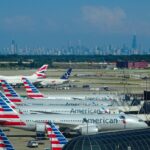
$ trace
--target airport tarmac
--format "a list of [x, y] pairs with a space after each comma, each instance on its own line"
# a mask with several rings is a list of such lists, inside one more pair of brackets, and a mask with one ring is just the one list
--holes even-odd
[[[45, 89], [46, 88], [42, 89], [43, 88], [39, 89], [46, 94], [49, 93], [54, 94], [64, 92], [62, 93], [68, 94], [73, 92], [78, 94], [83, 93], [112, 93], [118, 94], [127, 93], [143, 93], [143, 90], [150, 89], [150, 80], [148, 79], [144, 80], [142, 77], [149, 76], [150, 72], [150, 70], [146, 69], [136, 69], [132, 70], [128, 69], [121, 70], [99, 69], [73, 69], [72, 76], [71, 74], [69, 86], [70, 85], [72, 87], [68, 88], [64, 86], [68, 86], [68, 84], [64, 85], [56, 86], [51, 88]], [[36, 71], [36, 69], [31, 69], [33, 70], [0, 70], [0, 75], [30, 75]], [[47, 77], [50, 78], [58, 78], [67, 70], [65, 69], [48, 69], [47, 73]], [[25, 93], [21, 91], [23, 90], [18, 89], [24, 96]], [[87, 88], [87, 85], [89, 85], [89, 88]]]
[[27, 147], [27, 145], [28, 141], [33, 140], [35, 140], [36, 134], [35, 136], [35, 132], [20, 130], [22, 129], [7, 128], [3, 128], [5, 129], [9, 129], [11, 131], [6, 131], [4, 130], [5, 134], [9, 137], [8, 138], [12, 144], [14, 146], [15, 150], [31, 150], [29, 149], [36, 150], [43, 150], [47, 148], [50, 148], [50, 141], [48, 139], [47, 137], [45, 140], [41, 140], [38, 142], [40, 142], [38, 147], [36, 148], [31, 148]]
[[[87, 69], [74, 69], [71, 77], [70, 80], [74, 80], [76, 82], [72, 82], [69, 84], [74, 85], [76, 85], [65, 89], [65, 85], [61, 86], [58, 86], [50, 88], [40, 88], [40, 91], [45, 94], [51, 95], [72, 94], [79, 94], [77, 95], [83, 94], [87, 95], [97, 93], [97, 94], [102, 93], [109, 94], [136, 93], [143, 93], [143, 90], [148, 89], [150, 89], [150, 82], [148, 79], [147, 81], [140, 78], [130, 77], [129, 76], [131, 75], [138, 74], [149, 75], [150, 71], [148, 70], [116, 70], [118, 71], [111, 70], [107, 70]], [[9, 139], [16, 149], [17, 150], [27, 150], [32, 149], [27, 147], [26, 146], [28, 141], [34, 139], [33, 137], [35, 137], [35, 132], [23, 131], [24, 130], [14, 129], [11, 128], [9, 133], [8, 131], [5, 132]], [[28, 75], [32, 74], [36, 70], [0, 70], [0, 75]], [[50, 78], [58, 78], [64, 73], [66, 69], [49, 69], [46, 75]], [[50, 147], [50, 143], [48, 139], [43, 141], [44, 144], [40, 144], [38, 148], [31, 148], [34, 149], [39, 150], [43, 150]], [[15, 90], [19, 93], [24, 96], [26, 93], [22, 86], [21, 88], [15, 88]], [[83, 85], [88, 85], [91, 87], [89, 88], [83, 88]], [[77, 74], [83, 75], [87, 74], [90, 76], [77, 76]], [[108, 87], [109, 90], [105, 90], [104, 87]], [[125, 74], [126, 76], [128, 75], [128, 78], [125, 78]]]

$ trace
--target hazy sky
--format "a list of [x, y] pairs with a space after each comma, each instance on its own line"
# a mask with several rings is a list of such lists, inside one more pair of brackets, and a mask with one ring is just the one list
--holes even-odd
[[150, 47], [150, 0], [86, 0], [0, 0], [0, 47], [5, 47], [9, 45], [13, 38], [20, 46], [30, 45], [28, 46], [37, 46], [56, 47], [67, 46], [70, 40], [71, 44], [76, 44], [80, 40], [82, 44], [90, 46], [105, 44], [119, 45], [126, 44], [131, 45], [132, 35], [136, 33], [138, 42], [142, 47]]

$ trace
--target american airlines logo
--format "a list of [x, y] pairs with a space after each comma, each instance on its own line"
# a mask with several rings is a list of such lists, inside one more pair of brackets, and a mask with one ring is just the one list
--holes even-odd
[[99, 124], [97, 123], [102, 124], [116, 124], [120, 121], [117, 119], [108, 119], [103, 118], [99, 119], [86, 119], [86, 122], [84, 118], [82, 122], [82, 123], [87, 122], [93, 124]]
[[103, 111], [99, 109], [78, 109], [72, 108], [70, 112], [71, 113], [76, 114], [80, 114], [78, 113], [83, 114], [90, 114], [94, 113], [95, 114], [101, 114]]

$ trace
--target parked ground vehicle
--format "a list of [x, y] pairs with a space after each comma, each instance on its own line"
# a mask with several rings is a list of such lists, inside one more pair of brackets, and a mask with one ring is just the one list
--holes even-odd
[[38, 147], [38, 142], [34, 140], [30, 140], [27, 144], [27, 147]]

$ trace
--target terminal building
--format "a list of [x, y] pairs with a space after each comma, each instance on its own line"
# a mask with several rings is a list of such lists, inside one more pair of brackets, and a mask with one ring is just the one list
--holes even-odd
[[116, 63], [116, 67], [119, 68], [123, 68], [136, 69], [141, 69], [148, 68], [148, 64], [149, 66], [148, 62], [145, 61], [135, 62], [121, 61], [117, 61]]
[[146, 129], [131, 130], [112, 132], [103, 132], [98, 134], [92, 135], [86, 135], [77, 137], [68, 142], [63, 148], [63, 150], [150, 150], [150, 128], [148, 128]]

